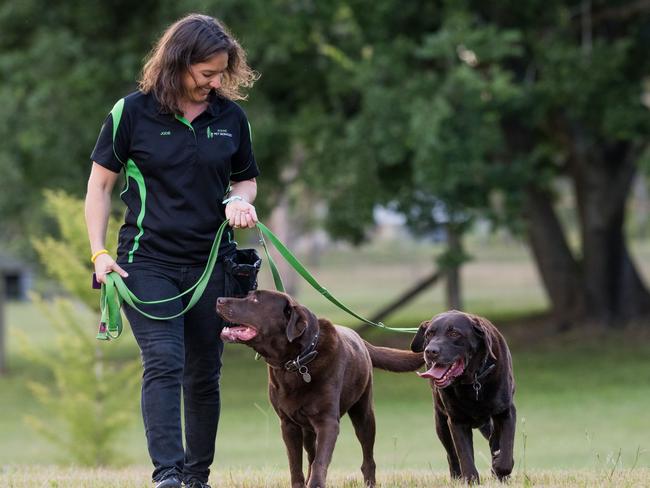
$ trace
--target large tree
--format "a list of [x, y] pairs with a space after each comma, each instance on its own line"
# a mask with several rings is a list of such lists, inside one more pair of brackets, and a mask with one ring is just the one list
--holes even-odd
[[[324, 2], [307, 22], [316, 51], [312, 65], [327, 83], [322, 91], [305, 99], [298, 132], [309, 145], [309, 173], [330, 204], [329, 225], [333, 232], [359, 242], [372, 224], [372, 209], [378, 203], [391, 205], [408, 215], [414, 229], [439, 224], [441, 220], [463, 223], [477, 215], [522, 231], [527, 237], [558, 321], [566, 322], [589, 317], [612, 325], [650, 312], [650, 297], [628, 252], [624, 230], [626, 201], [650, 127], [649, 107], [642, 105], [643, 85], [649, 74], [650, 2], [561, 1], [497, 2], [392, 2], [377, 2], [372, 9], [357, 1]], [[555, 207], [557, 179], [568, 179], [572, 184], [580, 233], [579, 245], [572, 249]]]
[[135, 79], [141, 59], [162, 22], [155, 2], [91, 2], [75, 1], [54, 5], [49, 2], [35, 0], [26, 2], [6, 2], [0, 9], [0, 76], [3, 81], [0, 87], [0, 96], [3, 101], [3, 116], [0, 125], [0, 170], [1, 174], [0, 211], [4, 217], [0, 236], [5, 241], [18, 238], [19, 244], [25, 245], [25, 235], [38, 229], [43, 187], [62, 188], [80, 196], [85, 190], [85, 181], [89, 172], [89, 157], [103, 119], [118, 98], [135, 87]]
[[[40, 0], [6, 2], [0, 9], [0, 96], [4, 102], [0, 126], [0, 214], [2, 218], [0, 242], [19, 252], [28, 250], [26, 235], [43, 232], [42, 193], [43, 188], [59, 188], [78, 196], [84, 195], [90, 167], [89, 158], [104, 117], [119, 98], [134, 90], [144, 58], [164, 28], [184, 14], [195, 11], [217, 15], [229, 24], [247, 49], [261, 44], [253, 25], [246, 23], [247, 12], [256, 12], [263, 8], [262, 2], [249, 1], [247, 6], [235, 1], [139, 1], [85, 2], [76, 0], [58, 4]], [[284, 161], [289, 153], [286, 126], [275, 124], [274, 111], [268, 97], [273, 88], [267, 82], [254, 101], [242, 103], [250, 116], [257, 155], [264, 163], [264, 184], [271, 188], [276, 178], [276, 161]], [[242, 22], [249, 27], [239, 29]], [[254, 61], [263, 61], [258, 54]]]
[[[650, 297], [630, 256], [624, 229], [626, 205], [641, 155], [647, 146], [647, 136], [650, 125], [648, 107], [642, 104], [644, 82], [650, 72], [649, 46], [650, 36], [650, 2], [583, 1], [577, 2], [540, 3], [517, 12], [507, 11], [506, 5], [485, 14], [490, 19], [500, 18], [526, 27], [525, 56], [513, 63], [512, 70], [526, 88], [527, 102], [523, 109], [510, 115], [504, 126], [511, 158], [524, 160], [534, 172], [529, 173], [522, 199], [529, 241], [556, 313], [564, 319], [580, 316], [590, 316], [610, 324], [616, 324], [650, 312]], [[553, 206], [552, 180], [559, 175], [568, 178], [572, 184], [578, 215], [580, 242], [577, 250], [571, 249]], [[538, 181], [534, 174], [549, 174], [545, 180]]]
[[[43, 187], [63, 187], [83, 194], [89, 154], [103, 116], [117, 98], [133, 87], [144, 54], [165, 25], [187, 11], [201, 11], [223, 17], [249, 51], [251, 64], [263, 74], [245, 106], [251, 119], [256, 152], [263, 166], [261, 204], [277, 201], [282, 190], [276, 183], [283, 165], [299, 165], [297, 178], [309, 183], [308, 190], [329, 203], [329, 227], [332, 233], [360, 243], [371, 226], [375, 204], [390, 205], [407, 216], [412, 229], [426, 232], [443, 223], [458, 244], [451, 261], [462, 259], [462, 234], [477, 216], [526, 234], [558, 320], [589, 316], [615, 323], [650, 310], [650, 299], [627, 249], [624, 227], [626, 200], [650, 126], [647, 107], [640, 102], [650, 69], [650, 2], [613, 0], [501, 0], [375, 1], [370, 8], [366, 0], [282, 0], [74, 3], [58, 6], [37, 0], [4, 5], [0, 10], [0, 68], [4, 106], [0, 135], [4, 142], [0, 150], [2, 233], [10, 236], [30, 224]], [[573, 183], [580, 233], [579, 245], [572, 247], [555, 209], [556, 183], [561, 177]]]

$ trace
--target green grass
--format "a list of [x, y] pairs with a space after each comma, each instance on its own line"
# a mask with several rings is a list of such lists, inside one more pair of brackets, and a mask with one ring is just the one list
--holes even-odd
[[[32, 488], [36, 486], [46, 488], [150, 488], [151, 484], [147, 479], [148, 473], [145, 469], [133, 468], [116, 470], [49, 467], [9, 467], [0, 472], [0, 485], [7, 488]], [[650, 480], [650, 470], [644, 469], [630, 470], [617, 469], [594, 471], [531, 471], [525, 474], [517, 474], [505, 485], [491, 478], [487, 472], [481, 472], [483, 487], [494, 488], [506, 486], [568, 488], [582, 487], [633, 488], [647, 487]], [[289, 484], [289, 477], [285, 470], [275, 468], [257, 469], [217, 469], [211, 476], [210, 481], [212, 488], [286, 488]], [[406, 471], [386, 470], [378, 472], [376, 485], [380, 488], [428, 488], [435, 486], [463, 487], [467, 485], [459, 481], [451, 482], [447, 474], [425, 470]], [[328, 486], [332, 488], [363, 488], [363, 482], [360, 474], [337, 470], [331, 470], [328, 476]]]
[[[647, 406], [650, 402], [650, 377], [648, 373], [650, 346], [647, 331], [631, 330], [605, 334], [588, 333], [585, 343], [578, 332], [547, 338], [547, 324], [539, 320], [512, 323], [502, 327], [512, 346], [517, 389], [518, 426], [515, 451], [515, 485], [526, 485], [524, 473], [541, 486], [648, 486], [650, 462]], [[16, 348], [15, 331], [25, 332], [47, 354], [52, 352], [53, 342], [47, 321], [31, 304], [9, 304], [8, 315], [11, 376], [0, 378], [0, 462], [0, 486], [148, 486], [148, 461], [139, 412], [139, 397], [122, 407], [133, 413], [134, 422], [126, 427], [119, 440], [123, 464], [143, 467], [108, 473], [42, 467], [25, 469], [25, 465], [66, 463], [66, 455], [44, 441], [24, 424], [26, 413], [47, 418], [48, 412], [34, 401], [24, 384], [31, 378], [47, 379], [47, 373], [26, 362]], [[267, 400], [265, 365], [253, 360], [253, 353], [243, 346], [230, 345], [226, 347], [222, 383], [223, 401], [215, 465], [217, 486], [286, 486], [287, 464], [277, 418]], [[379, 476], [384, 486], [430, 486], [447, 482], [445, 453], [434, 433], [430, 386], [412, 374], [375, 373], [375, 404], [378, 430], [375, 450]], [[329, 250], [322, 258], [320, 266], [310, 266], [317, 278], [335, 294], [360, 312], [369, 314], [391, 299], [395, 294], [429, 272], [432, 248], [411, 244], [400, 252], [399, 267], [394, 261], [395, 246]], [[477, 246], [477, 261], [468, 265], [463, 272], [468, 310], [488, 316], [499, 326], [502, 319], [543, 310], [547, 303], [533, 268], [522, 246], [511, 244], [497, 248]], [[344, 418], [332, 465], [337, 486], [355, 486], [362, 456], [348, 419]], [[441, 290], [436, 286], [386, 323], [397, 326], [413, 326], [444, 309]], [[354, 323], [303, 284], [298, 298], [318, 313], [341, 323]], [[128, 328], [118, 343], [100, 344], [105, 348], [117, 348], [120, 357], [137, 357], [137, 349]], [[476, 462], [481, 473], [489, 472], [488, 444], [476, 435]], [[370, 337], [374, 342], [389, 340], [406, 347], [411, 337], [374, 330]], [[124, 484], [109, 484], [110, 476], [124, 476]], [[61, 480], [58, 485], [40, 483], [52, 476]], [[108, 481], [91, 484], [83, 477]], [[94, 334], [96, 323], [89, 322], [89, 334]], [[642, 247], [640, 253], [647, 258], [650, 249]], [[263, 276], [262, 287], [271, 286]]]
[[[616, 460], [619, 467], [650, 467], [647, 406], [650, 402], [650, 377], [646, 374], [650, 347], [648, 340], [631, 341], [620, 335], [609, 334], [590, 340], [588, 345], [577, 344], [570, 336], [564, 337], [565, 344], [512, 345], [517, 385], [518, 429], [515, 449], [517, 470], [527, 469], [605, 469]], [[245, 346], [229, 345], [225, 353], [222, 383], [223, 400], [216, 467], [239, 469], [250, 467], [285, 467], [286, 461], [277, 418], [266, 398], [266, 372], [264, 363], [254, 361], [252, 353]], [[375, 453], [378, 467], [394, 470], [415, 469], [446, 470], [445, 456], [434, 432], [430, 389], [427, 383], [412, 374], [394, 374], [377, 371], [375, 377], [375, 404], [378, 429]], [[17, 361], [14, 375], [0, 379], [0, 458], [3, 464], [22, 464], [64, 462], [64, 456], [24, 425], [22, 419], [25, 414], [48, 415], [45, 410], [33, 401], [25, 386], [26, 379], [45, 374]], [[332, 467], [355, 471], [361, 462], [360, 450], [348, 419], [344, 417]], [[127, 464], [147, 464], [143, 431], [139, 417], [123, 434], [120, 440], [123, 462]], [[489, 468], [489, 451], [485, 441], [477, 435], [475, 443], [477, 464], [482, 471]], [[134, 356], [136, 351], [127, 332], [121, 347]], [[139, 399], [134, 397], [132, 403], [123, 407], [138, 417]], [[524, 434], [526, 438], [525, 452], [523, 446]]]

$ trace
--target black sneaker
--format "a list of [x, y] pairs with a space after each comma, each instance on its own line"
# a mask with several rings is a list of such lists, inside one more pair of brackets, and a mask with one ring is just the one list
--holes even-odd
[[155, 486], [155, 488], [181, 488], [182, 486], [180, 479], [176, 476], [169, 476], [160, 481], [159, 480]]
[[208, 484], [199, 480], [195, 479], [191, 479], [191, 480], [185, 482], [185, 487], [188, 488], [212, 488]]

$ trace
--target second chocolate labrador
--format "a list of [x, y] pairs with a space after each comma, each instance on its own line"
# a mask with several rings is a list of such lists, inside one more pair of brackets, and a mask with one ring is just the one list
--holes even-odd
[[516, 410], [513, 401], [515, 386], [510, 352], [505, 340], [493, 324], [485, 318], [457, 311], [449, 311], [435, 316], [431, 320], [422, 323], [412, 342], [411, 350], [422, 353], [428, 369], [421, 377], [428, 378], [433, 391], [436, 432], [446, 451], [450, 472], [453, 478], [462, 478], [468, 482], [479, 482], [479, 475], [474, 463], [472, 429], [477, 427], [488, 440], [492, 458], [492, 471], [501, 481], [509, 476], [513, 468], [513, 451], [516, 417]]

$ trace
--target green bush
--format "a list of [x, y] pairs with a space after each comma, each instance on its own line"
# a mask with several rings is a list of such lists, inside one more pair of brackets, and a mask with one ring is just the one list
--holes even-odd
[[53, 327], [52, 339], [56, 346], [53, 353], [50, 348], [47, 353], [30, 345], [26, 335], [22, 336], [21, 344], [23, 353], [31, 362], [48, 370], [54, 378], [50, 383], [31, 381], [27, 385], [38, 401], [46, 407], [49, 417], [26, 416], [25, 421], [40, 434], [63, 449], [62, 453], [77, 465], [92, 466], [115, 464], [120, 461], [114, 443], [117, 434], [134, 419], [133, 409], [125, 407], [132, 404], [139, 384], [139, 361], [132, 361], [122, 364], [105, 356], [104, 351], [106, 344], [98, 344], [94, 338], [94, 329], [88, 327], [92, 322], [92, 314], [81, 310], [69, 299], [57, 299], [50, 303], [35, 297], [35, 302], [50, 319]]
[[[75, 463], [87, 466], [108, 465], [119, 461], [114, 443], [116, 436], [134, 417], [133, 409], [124, 407], [132, 404], [137, 392], [139, 381], [139, 361], [120, 362], [114, 358], [115, 346], [97, 342], [94, 338], [97, 330], [99, 294], [90, 288], [90, 277], [92, 270], [88, 257], [89, 252], [82, 201], [71, 197], [62, 192], [45, 192], [46, 211], [55, 219], [61, 232], [59, 237], [46, 237], [33, 242], [46, 272], [58, 281], [71, 297], [47, 302], [36, 296], [34, 301], [51, 320], [52, 338], [56, 345], [55, 352], [40, 350], [32, 345], [25, 335], [21, 339], [23, 353], [28, 359], [48, 370], [54, 380], [47, 383], [33, 381], [27, 384], [37, 400], [44, 405], [49, 414], [47, 418], [26, 417], [27, 423], [46, 438], [61, 447], [64, 454]], [[116, 242], [117, 224], [110, 221], [107, 242]]]
[[[32, 243], [45, 269], [46, 273], [58, 281], [69, 294], [82, 302], [92, 310], [99, 310], [99, 298], [96, 290], [91, 289], [91, 275], [93, 271], [92, 264], [89, 259], [90, 251], [84, 216], [84, 202], [61, 191], [46, 190], [44, 194], [46, 207], [44, 211], [55, 220], [61, 236], [56, 237], [48, 236], [38, 239], [34, 239]], [[109, 221], [106, 240], [107, 249], [115, 256], [119, 224], [112, 217]]]

